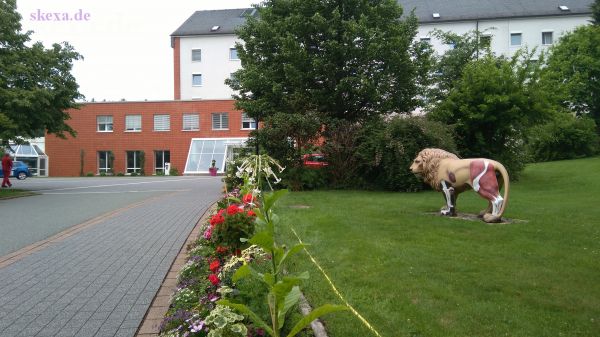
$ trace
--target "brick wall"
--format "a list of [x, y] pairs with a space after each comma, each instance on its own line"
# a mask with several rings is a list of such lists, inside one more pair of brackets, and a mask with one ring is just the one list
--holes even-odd
[[[154, 150], [169, 150], [172, 167], [183, 173], [192, 138], [224, 138], [247, 137], [249, 130], [241, 130], [241, 112], [234, 109], [234, 100], [212, 100], [210, 101], [187, 101], [87, 103], [78, 110], [68, 111], [72, 118], [66, 122], [78, 132], [75, 138], [68, 136], [65, 140], [52, 135], [46, 135], [46, 152], [49, 157], [49, 176], [79, 176], [80, 172], [81, 151], [83, 150], [83, 172], [98, 174], [98, 151], [112, 151], [114, 155], [114, 173], [126, 172], [126, 151], [145, 151], [145, 170], [148, 175], [154, 173]], [[200, 131], [182, 131], [182, 117], [184, 113], [198, 113], [200, 117]], [[229, 112], [229, 130], [212, 130], [211, 112]], [[125, 117], [129, 114], [142, 114], [142, 132], [125, 132]], [[154, 131], [154, 114], [170, 114], [170, 131]], [[97, 132], [97, 115], [113, 115], [113, 132]]]

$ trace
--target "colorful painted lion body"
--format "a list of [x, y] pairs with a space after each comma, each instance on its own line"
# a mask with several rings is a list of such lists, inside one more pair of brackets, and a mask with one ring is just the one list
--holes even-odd
[[[459, 159], [455, 154], [439, 149], [428, 148], [421, 151], [414, 160], [410, 168], [413, 173], [420, 176], [435, 189], [444, 193], [446, 204], [441, 211], [442, 215], [456, 216], [456, 201], [458, 194], [468, 189], [472, 189], [489, 202], [488, 207], [479, 214], [485, 222], [500, 222], [508, 201], [509, 189], [509, 176], [504, 166], [499, 162], [485, 158], [465, 159]], [[499, 172], [504, 184], [504, 197], [500, 195], [499, 186], [495, 171]]]

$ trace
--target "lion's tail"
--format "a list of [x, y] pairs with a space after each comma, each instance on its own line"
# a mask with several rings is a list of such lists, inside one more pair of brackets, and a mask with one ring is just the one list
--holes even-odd
[[503, 214], [506, 208], [508, 202], [509, 192], [509, 178], [508, 173], [504, 166], [500, 163], [495, 161], [493, 163], [495, 170], [499, 171], [502, 176], [502, 178], [504, 185], [504, 195], [502, 204], [498, 214], [496, 215], [489, 214], [484, 214], [483, 218], [485, 222], [492, 223], [500, 222]]
[[504, 211], [506, 208], [506, 204], [508, 204], [508, 193], [510, 189], [510, 180], [508, 177], [508, 173], [505, 168], [503, 164], [498, 163], [498, 170], [502, 176], [502, 180], [504, 181], [504, 202], [502, 202], [502, 207], [500, 207], [500, 213], [498, 213], [498, 214], [501, 218], [503, 213], [504, 215]]
[[498, 216], [501, 218], [505, 210], [509, 197], [509, 189], [510, 184], [508, 172], [502, 164], [496, 161], [495, 166], [501, 174], [503, 179], [504, 189], [504, 199]]

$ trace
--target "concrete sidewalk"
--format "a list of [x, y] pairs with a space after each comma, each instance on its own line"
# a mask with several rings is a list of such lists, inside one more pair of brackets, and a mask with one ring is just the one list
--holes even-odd
[[216, 185], [208, 191], [179, 192], [152, 199], [112, 215], [63, 239], [20, 259], [5, 267], [0, 267], [0, 336], [12, 337], [19, 336], [133, 336], [174, 260], [193, 227], [201, 216], [219, 196], [221, 186]]

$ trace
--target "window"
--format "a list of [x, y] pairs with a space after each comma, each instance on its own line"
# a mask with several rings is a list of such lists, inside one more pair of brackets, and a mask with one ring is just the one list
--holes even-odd
[[202, 76], [202, 74], [192, 74], [192, 86], [202, 86], [203, 81]]
[[542, 32], [542, 44], [545, 45], [551, 45], [553, 42], [553, 32]]
[[422, 37], [424, 38], [420, 38], [420, 42], [427, 43], [427, 44], [431, 44], [431, 38], [427, 37]]
[[126, 131], [133, 132], [140, 132], [142, 127], [141, 120], [142, 115], [126, 115], [125, 124]]
[[201, 49], [193, 49], [191, 50], [192, 56], [191, 54], [192, 60], [192, 62], [200, 62], [201, 60]]
[[186, 131], [195, 131], [199, 130], [199, 114], [183, 114], [183, 130]]
[[235, 47], [231, 47], [229, 50], [229, 56], [230, 60], [239, 60], [237, 49]]
[[242, 116], [242, 129], [256, 129], [256, 122], [254, 118], [248, 117], [246, 113], [243, 113]]
[[141, 162], [142, 152], [140, 151], [126, 151], [126, 172], [129, 173], [141, 173]]
[[98, 151], [98, 173], [112, 173], [112, 160], [113, 160], [111, 151]]
[[168, 150], [156, 150], [155, 152], [154, 150], [155, 158], [155, 173], [165, 173], [165, 164], [170, 162], [170, 151]]
[[520, 46], [522, 43], [522, 33], [511, 33], [510, 36], [510, 45], [513, 46]]
[[212, 129], [215, 130], [226, 130], [229, 128], [228, 123], [228, 113], [213, 113], [212, 116]]
[[97, 131], [100, 132], [112, 132], [113, 130], [113, 116], [97, 116]]
[[170, 115], [166, 114], [162, 115], [154, 115], [154, 131], [169, 131], [170, 129]]
[[216, 167], [218, 167], [220, 172], [226, 171], [227, 159], [235, 158], [235, 152], [239, 153], [243, 147], [245, 147], [246, 138], [194, 138], [191, 142], [185, 167], [184, 173], [208, 173], [212, 160], [216, 160]]

